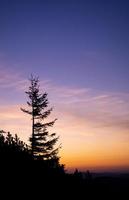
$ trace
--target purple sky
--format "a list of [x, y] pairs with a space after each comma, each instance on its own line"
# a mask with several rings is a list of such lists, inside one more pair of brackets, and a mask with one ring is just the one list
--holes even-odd
[[119, 1], [113, 0], [98, 1], [94, 0], [84, 1], [67, 1], [60, 0], [62, 1], [43, 1], [39, 0], [31, 1], [18, 0], [4, 1], [0, 0], [0, 54], [1, 62], [5, 64], [7, 68], [12, 68], [13, 70], [22, 72], [23, 76], [28, 77], [30, 73], [36, 73], [42, 78], [53, 80], [56, 84], [67, 85], [96, 88], [97, 90], [122, 91], [128, 91], [129, 87], [129, 55], [129, 5], [128, 1], [123, 0]]

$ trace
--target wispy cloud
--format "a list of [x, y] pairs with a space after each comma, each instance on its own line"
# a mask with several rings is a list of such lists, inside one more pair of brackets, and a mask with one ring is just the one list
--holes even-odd
[[[15, 70], [4, 69], [4, 68], [0, 66], [0, 89], [10, 89], [15, 90], [21, 92], [22, 90], [22, 92], [26, 90], [27, 89], [29, 85], [29, 81], [27, 80], [30, 78], [30, 74], [27, 78], [24, 77], [22, 73], [18, 72], [13, 71]], [[49, 84], [47, 84], [51, 81], [47, 80], [43, 80], [45, 81], [41, 81], [41, 85], [42, 84], [44, 88], [49, 88]]]
[[90, 123], [92, 127], [109, 127], [124, 128], [128, 129], [129, 113], [129, 93], [121, 93], [101, 92], [97, 92], [91, 89], [87, 88], [74, 88], [58, 87], [54, 87], [54, 85], [51, 89], [49, 88], [54, 104], [59, 113], [63, 113], [68, 116], [66, 118], [70, 119], [69, 118], [69, 116], [72, 116], [74, 120], [76, 118], [82, 120], [86, 123]]
[[27, 82], [25, 79], [24, 81], [20, 73], [17, 73], [13, 71], [11, 71], [4, 69], [1, 67], [0, 70], [0, 88], [6, 88], [4, 89], [8, 88], [7, 89], [11, 88], [12, 89], [16, 89], [26, 84]]
[[[90, 124], [91, 127], [101, 128], [108, 127], [106, 128], [112, 127], [119, 128], [124, 129], [122, 128], [128, 129], [129, 127], [128, 123], [129, 119], [129, 93], [116, 93], [96, 91], [90, 88], [81, 88], [61, 86], [54, 85], [52, 81], [48, 80], [41, 80], [41, 90], [48, 92], [49, 97], [52, 106], [53, 104], [56, 112], [61, 116], [63, 115], [63, 119], [69, 119], [69, 118], [73, 119], [73, 125], [75, 120], [75, 119], [81, 121], [86, 124]], [[0, 89], [5, 88], [12, 89], [16, 90], [15, 94], [15, 98], [18, 92], [23, 93], [28, 88], [29, 82], [26, 78], [22, 78], [21, 74], [17, 73], [6, 73], [8, 72], [0, 68]]]

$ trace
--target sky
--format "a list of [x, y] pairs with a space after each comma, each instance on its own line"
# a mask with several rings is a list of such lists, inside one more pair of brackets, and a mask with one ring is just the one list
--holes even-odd
[[30, 118], [20, 111], [20, 107], [26, 107], [26, 98], [25, 92], [29, 85], [28, 77], [32, 73], [40, 78], [41, 91], [48, 92], [48, 97], [50, 104], [54, 109], [51, 117], [59, 118], [51, 131], [56, 131], [60, 138], [59, 142], [62, 146], [60, 152], [61, 162], [65, 164], [67, 169], [70, 170], [77, 168], [81, 170], [103, 170], [107, 171], [112, 170], [129, 170], [129, 69], [129, 4], [128, 0], [77, 0], [59, 0], [61, 1], [53, 0], [1, 0], [0, 3], [0, 112], [0, 128], [18, 134], [20, 138], [27, 142], [31, 132], [31, 122]]

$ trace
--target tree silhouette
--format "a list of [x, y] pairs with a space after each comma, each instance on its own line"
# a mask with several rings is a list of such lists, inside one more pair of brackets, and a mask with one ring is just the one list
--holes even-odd
[[16, 133], [15, 136], [12, 136], [10, 132], [7, 132], [7, 133], [1, 130], [0, 131], [0, 160], [17, 162], [18, 161], [31, 160], [32, 157], [31, 156], [29, 148], [23, 141], [21, 141], [17, 135]]
[[32, 134], [30, 138], [31, 145], [32, 155], [34, 159], [43, 160], [48, 160], [57, 158], [58, 148], [54, 148], [55, 145], [58, 139], [58, 138], [55, 133], [50, 134], [48, 130], [48, 128], [53, 126], [56, 120], [56, 119], [50, 122], [46, 122], [44, 121], [50, 114], [53, 108], [47, 109], [49, 103], [47, 97], [47, 93], [40, 93], [40, 91], [39, 86], [40, 88], [39, 82], [39, 78], [32, 75], [31, 76], [30, 81], [30, 85], [28, 91], [24, 92], [27, 94], [29, 101], [27, 101], [27, 104], [29, 108], [28, 110], [21, 108], [22, 111], [32, 116]]

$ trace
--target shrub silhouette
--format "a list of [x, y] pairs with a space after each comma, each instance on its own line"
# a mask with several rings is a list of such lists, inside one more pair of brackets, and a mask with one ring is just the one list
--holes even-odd
[[30, 153], [29, 146], [27, 145], [22, 141], [21, 141], [17, 135], [16, 133], [15, 136], [12, 136], [10, 132], [7, 132], [7, 133], [3, 131], [0, 131], [0, 160], [3, 161], [7, 161], [5, 162], [11, 161], [16, 162], [20, 161], [29, 160], [31, 159], [31, 155]]

